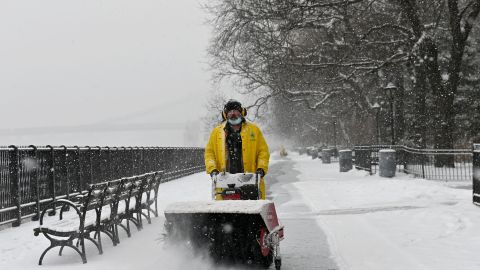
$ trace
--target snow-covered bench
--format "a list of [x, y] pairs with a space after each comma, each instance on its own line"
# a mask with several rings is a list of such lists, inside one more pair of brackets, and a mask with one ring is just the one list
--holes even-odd
[[[140, 231], [142, 227], [142, 215], [150, 222], [150, 211], [158, 215], [156, 200], [159, 186], [163, 172], [159, 171], [142, 175], [90, 185], [87, 191], [83, 192], [72, 201], [61, 199], [47, 205], [40, 215], [40, 225], [33, 230], [36, 237], [41, 233], [50, 241], [50, 246], [45, 249], [38, 262], [41, 266], [45, 254], [54, 247], [60, 247], [59, 255], [61, 255], [64, 247], [69, 247], [75, 250], [81, 256], [83, 263], [86, 263], [85, 240], [91, 241], [97, 248], [102, 255], [103, 251], [100, 234], [105, 233], [111, 240], [114, 246], [119, 242], [118, 227], [124, 228], [130, 238], [130, 222], [134, 223]], [[53, 207], [60, 210], [56, 216], [45, 216]], [[151, 207], [155, 204], [155, 210]], [[76, 244], [72, 243], [76, 240]]]

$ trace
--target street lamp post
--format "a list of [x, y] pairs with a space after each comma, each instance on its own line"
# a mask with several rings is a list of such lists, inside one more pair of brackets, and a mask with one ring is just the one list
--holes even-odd
[[380, 145], [380, 134], [379, 119], [379, 115], [381, 107], [376, 101], [372, 106], [372, 110], [373, 108], [376, 114], [376, 139], [377, 145]]
[[392, 82], [388, 83], [385, 89], [390, 100], [390, 119], [391, 139], [391, 145], [395, 145], [395, 140], [394, 121], [394, 92], [397, 88]]
[[338, 148], [335, 146], [337, 145], [336, 138], [336, 117], [334, 117], [336, 116], [332, 117], [333, 121], [333, 133], [334, 149]]

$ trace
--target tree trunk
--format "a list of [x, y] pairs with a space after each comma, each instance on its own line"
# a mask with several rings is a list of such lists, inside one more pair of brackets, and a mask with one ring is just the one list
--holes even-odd
[[426, 148], [426, 128], [429, 128], [426, 125], [427, 121], [426, 98], [427, 86], [426, 77], [426, 73], [424, 65], [417, 65], [414, 70], [415, 72], [415, 81], [413, 89], [414, 99], [414, 105], [413, 112], [414, 116], [412, 120], [412, 132], [411, 139], [415, 147], [420, 148]]
[[[444, 87], [438, 64], [438, 49], [434, 41], [429, 38], [424, 42], [427, 76], [434, 98], [435, 111], [433, 124], [435, 133], [434, 138], [434, 149], [453, 149], [453, 127], [452, 123], [454, 115], [453, 104], [453, 100], [454, 94], [446, 87]], [[454, 159], [453, 155], [445, 155], [441, 156], [437, 156], [435, 160], [435, 167], [454, 167]]]
[[[395, 134], [397, 144], [401, 144], [404, 138], [405, 130], [405, 119], [404, 115], [405, 107], [405, 93], [404, 80], [403, 75], [395, 80], [395, 84], [398, 88], [395, 94]], [[398, 74], [402, 74], [402, 70], [398, 70]]]

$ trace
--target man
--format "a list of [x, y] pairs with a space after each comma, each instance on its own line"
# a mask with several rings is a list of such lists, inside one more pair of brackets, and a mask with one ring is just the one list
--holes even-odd
[[260, 187], [261, 199], [266, 199], [264, 178], [268, 170], [269, 160], [269, 150], [265, 140], [261, 131], [255, 124], [245, 121], [246, 109], [242, 107], [241, 103], [235, 100], [229, 100], [225, 105], [222, 114], [223, 122], [212, 130], [208, 144], [205, 149], [205, 164], [207, 173], [213, 177], [220, 172], [239, 173], [256, 173], [261, 176]]

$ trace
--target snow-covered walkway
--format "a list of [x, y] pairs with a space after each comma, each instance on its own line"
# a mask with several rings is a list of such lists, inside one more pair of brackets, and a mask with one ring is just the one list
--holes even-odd
[[300, 181], [292, 185], [308, 203], [322, 229], [326, 232], [333, 257], [341, 269], [378, 270], [432, 269], [436, 270], [467, 269], [480, 269], [480, 257], [477, 253], [480, 249], [480, 208], [472, 204], [471, 182], [444, 182], [411, 178], [403, 174], [391, 179], [369, 176], [367, 172], [353, 170], [347, 173], [339, 173], [339, 164], [323, 164], [318, 160], [312, 160], [307, 157], [293, 154], [294, 168], [301, 172]]
[[87, 242], [87, 264], [82, 264], [80, 257], [71, 249], [66, 248], [62, 257], [58, 256], [58, 247], [47, 253], [42, 266], [38, 266], [38, 260], [41, 253], [50, 244], [42, 234], [36, 238], [33, 234], [33, 227], [37, 225], [37, 221], [23, 224], [19, 227], [0, 231], [0, 270], [43, 269], [60, 269], [64, 270], [87, 269], [108, 269], [123, 270], [164, 269], [168, 270], [193, 269], [207, 270], [212, 268], [207, 259], [196, 258], [188, 250], [163, 244], [163, 208], [170, 202], [184, 200], [210, 200], [210, 185], [208, 176], [204, 173], [200, 173], [160, 185], [159, 194], [159, 210], [162, 215], [158, 218], [152, 218], [152, 224], [144, 224], [144, 230], [138, 231], [132, 227], [132, 237], [128, 239], [123, 230], [119, 230], [121, 243], [114, 248], [107, 237], [103, 237], [104, 249], [104, 254], [100, 256], [93, 244]]
[[[312, 160], [308, 157], [290, 153], [287, 159], [282, 160], [276, 155], [272, 155], [273, 162], [267, 181], [269, 192], [268, 196], [276, 202], [280, 220], [286, 225], [285, 234], [287, 239], [281, 244], [284, 257], [284, 269], [356, 269], [363, 270], [406, 269], [413, 270], [430, 269], [441, 270], [462, 269], [480, 269], [480, 258], [477, 254], [480, 249], [480, 208], [471, 204], [471, 183], [450, 183], [417, 179], [404, 175], [391, 179], [370, 176], [361, 171], [338, 173], [338, 164], [323, 164], [318, 160]], [[188, 250], [163, 244], [162, 238], [164, 217], [153, 218], [153, 223], [145, 225], [142, 231], [133, 230], [132, 238], [121, 235], [121, 243], [114, 248], [107, 238], [104, 242], [104, 255], [99, 255], [94, 246], [87, 244], [88, 264], [82, 264], [78, 255], [68, 248], [60, 258], [55, 249], [45, 257], [43, 266], [37, 266], [38, 257], [49, 243], [43, 236], [35, 237], [32, 230], [36, 222], [25, 223], [20, 227], [0, 231], [0, 270], [41, 269], [117, 269], [164, 269], [168, 270], [193, 269], [215, 269], [207, 259], [193, 256]], [[168, 203], [176, 201], [210, 200], [210, 181], [206, 174], [200, 173], [160, 185], [159, 204], [161, 212]]]

